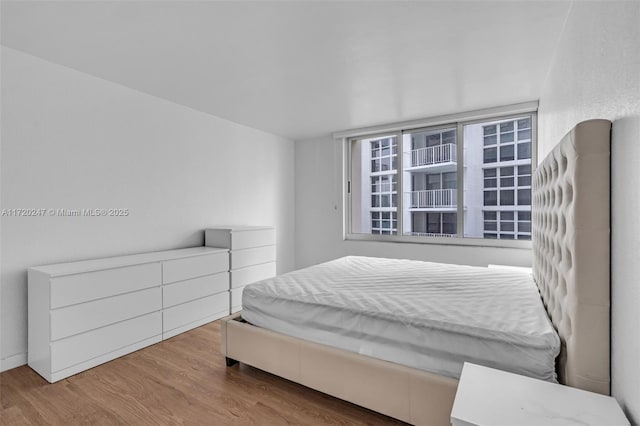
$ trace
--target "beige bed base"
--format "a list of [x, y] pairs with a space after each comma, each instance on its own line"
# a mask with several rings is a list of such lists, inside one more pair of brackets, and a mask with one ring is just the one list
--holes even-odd
[[254, 326], [242, 321], [240, 313], [222, 319], [222, 352], [230, 359], [239, 361], [308, 387], [412, 424], [421, 425], [449, 425], [451, 411], [458, 381], [454, 379], [380, 360], [366, 356], [295, 338]]
[[[609, 394], [609, 184], [610, 121], [590, 120], [579, 124], [569, 133], [537, 168], [533, 181], [533, 227], [534, 277], [549, 315], [560, 337], [562, 345], [557, 365], [560, 383], [604, 394]], [[450, 414], [458, 381], [450, 378], [287, 336], [245, 323], [239, 313], [222, 319], [222, 353], [230, 360], [239, 361], [317, 390], [415, 425], [450, 425]]]

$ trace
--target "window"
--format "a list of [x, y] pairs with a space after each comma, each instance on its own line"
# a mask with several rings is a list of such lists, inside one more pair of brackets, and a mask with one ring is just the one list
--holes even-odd
[[349, 176], [347, 188], [348, 207], [347, 232], [349, 236], [384, 235], [392, 236], [396, 240], [429, 241], [418, 237], [459, 237], [502, 240], [531, 239], [531, 193], [532, 155], [535, 151], [534, 127], [535, 113], [524, 114], [463, 122], [453, 121], [448, 125], [409, 129], [348, 140]]
[[483, 227], [483, 234], [484, 238], [499, 239], [511, 239], [530, 240], [531, 236], [531, 211], [513, 211], [502, 210], [498, 211], [483, 211], [484, 220]]
[[394, 234], [397, 228], [397, 218], [395, 212], [391, 212], [371, 211], [371, 228], [372, 234], [378, 234], [389, 235]]

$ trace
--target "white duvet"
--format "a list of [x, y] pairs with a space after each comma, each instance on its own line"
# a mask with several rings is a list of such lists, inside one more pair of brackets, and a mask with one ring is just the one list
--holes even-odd
[[285, 334], [448, 376], [459, 378], [463, 362], [467, 361], [555, 382], [555, 359], [559, 352], [560, 342], [546, 314], [536, 286], [530, 274], [524, 272], [406, 260], [350, 256], [275, 277], [244, 287], [242, 317], [252, 324]]

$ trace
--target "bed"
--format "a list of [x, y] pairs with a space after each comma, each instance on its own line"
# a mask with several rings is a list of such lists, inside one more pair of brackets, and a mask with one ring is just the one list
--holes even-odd
[[[540, 318], [535, 307], [527, 308], [526, 319], [536, 324], [528, 330], [533, 337], [529, 346], [546, 349], [536, 356], [543, 365], [541, 369], [528, 375], [540, 374], [541, 378], [604, 394], [609, 394], [609, 162], [611, 123], [604, 120], [591, 120], [577, 124], [538, 166], [533, 179], [533, 273], [530, 279], [537, 287], [540, 311], [547, 311]], [[385, 350], [372, 336], [379, 335], [393, 343], [386, 348], [400, 344], [411, 345], [411, 336], [401, 339], [391, 325], [383, 322], [385, 315], [376, 313], [378, 323], [366, 317], [343, 316], [338, 308], [349, 307], [348, 299], [332, 300], [333, 312], [315, 310], [315, 304], [277, 306], [281, 301], [267, 282], [245, 289], [244, 303], [253, 308], [245, 313], [252, 321], [247, 321], [242, 312], [224, 319], [222, 323], [222, 351], [231, 366], [237, 360], [309, 387], [413, 424], [448, 424], [457, 384], [455, 365], [462, 360], [478, 361], [478, 354], [465, 353], [465, 347], [429, 337], [430, 343], [439, 342], [433, 349], [444, 354], [443, 359], [457, 358], [447, 367], [425, 368], [424, 360], [418, 356], [397, 362], [398, 352], [380, 356]], [[295, 281], [284, 294], [313, 279], [320, 269], [323, 285], [330, 281], [332, 264], [283, 275], [281, 283]], [[322, 336], [337, 323], [354, 324], [358, 321], [368, 326], [358, 328], [360, 335], [352, 336], [345, 332], [341, 343], [324, 341]], [[456, 324], [458, 334], [472, 337], [490, 352], [498, 352], [500, 346], [487, 345], [498, 333], [487, 326], [481, 334]], [[458, 271], [473, 268], [457, 280], [463, 287], [452, 286], [451, 291], [470, 289], [467, 285], [482, 276], [495, 281], [497, 272], [483, 272], [481, 268], [461, 267]], [[308, 330], [291, 328], [295, 318], [302, 322], [323, 324], [316, 319], [327, 315], [339, 318], [309, 338]], [[401, 314], [400, 322], [412, 324], [411, 333], [419, 333], [421, 327], [441, 330], [432, 323], [421, 323], [415, 315], [421, 304]], [[480, 363], [497, 362], [490, 366], [521, 372], [512, 361], [516, 356], [505, 360], [485, 354]], [[501, 322], [492, 325], [500, 332], [510, 328], [521, 334], [528, 328], [510, 326], [518, 322], [512, 314], [505, 314]], [[371, 262], [364, 258], [348, 258], [340, 261], [371, 275], [363, 265]], [[514, 272], [504, 272], [507, 281], [523, 280], [522, 288], [530, 301], [530, 287], [524, 284], [525, 276]], [[254, 305], [254, 297], [266, 297], [276, 306], [271, 312]], [[347, 287], [357, 281], [357, 274], [335, 282]], [[380, 310], [388, 315], [403, 304], [392, 303]], [[377, 260], [390, 266], [402, 268], [402, 260]], [[380, 299], [374, 299], [360, 310], [369, 311], [370, 306], [380, 306]], [[438, 324], [450, 322], [455, 315], [434, 318]], [[449, 297], [442, 290], [448, 283], [438, 286], [438, 297]], [[431, 264], [431, 274], [437, 275], [438, 264]], [[265, 323], [271, 321], [270, 329], [250, 323]], [[419, 295], [427, 302], [436, 293]], [[414, 348], [417, 354], [428, 352], [428, 348]], [[509, 299], [499, 301], [504, 304], [521, 303]], [[416, 265], [405, 260], [407, 269]], [[455, 355], [450, 350], [454, 346], [459, 348]], [[386, 336], [379, 331], [391, 328]], [[272, 318], [280, 315], [280, 324]], [[420, 340], [420, 334], [414, 334], [413, 339]], [[465, 310], [457, 307], [459, 316]], [[301, 316], [305, 310], [312, 315]]]

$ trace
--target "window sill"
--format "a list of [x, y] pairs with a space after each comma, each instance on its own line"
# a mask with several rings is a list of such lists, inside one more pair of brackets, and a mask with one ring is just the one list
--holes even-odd
[[383, 235], [361, 234], [347, 234], [344, 238], [345, 241], [364, 241], [380, 243], [398, 243], [419, 244], [442, 245], [465, 246], [485, 247], [496, 248], [507, 248], [525, 250], [531, 250], [533, 243], [529, 240], [497, 240], [477, 238], [443, 237], [409, 236]]

